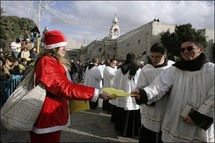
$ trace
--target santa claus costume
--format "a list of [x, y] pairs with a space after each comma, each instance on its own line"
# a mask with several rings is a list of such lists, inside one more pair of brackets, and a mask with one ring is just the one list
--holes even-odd
[[[37, 61], [35, 67], [35, 83], [36, 85], [40, 83], [44, 84], [47, 92], [45, 100], [41, 111], [35, 123], [32, 131], [30, 132], [31, 142], [60, 142], [61, 131], [67, 126], [69, 122], [69, 118], [68, 103], [67, 99], [72, 99], [87, 100], [96, 101], [99, 96], [99, 89], [94, 88], [72, 83], [69, 76], [68, 71], [65, 65], [59, 59], [54, 56], [53, 52], [58, 50], [61, 48], [65, 48], [65, 52], [67, 43], [65, 37], [61, 32], [57, 30], [52, 30], [54, 31], [49, 31], [45, 33], [44, 42], [45, 46], [45, 51], [53, 54], [43, 54]], [[58, 54], [56, 51], [54, 54]]]

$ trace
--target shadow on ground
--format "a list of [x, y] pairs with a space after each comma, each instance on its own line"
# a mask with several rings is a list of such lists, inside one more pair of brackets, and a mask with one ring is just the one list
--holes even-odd
[[[138, 139], [127, 138], [125, 137], [120, 136], [118, 132], [114, 130], [114, 126], [115, 125], [110, 122], [110, 114], [106, 114], [106, 113], [102, 111], [101, 107], [96, 108], [98, 109], [93, 110], [89, 110], [75, 113], [71, 115], [71, 126], [62, 131], [61, 142], [111, 142], [115, 143], [120, 142], [138, 142]], [[10, 131], [1, 126], [1, 142], [5, 143], [10, 142], [19, 142], [26, 143], [30, 142], [30, 139], [29, 132], [20, 132]]]

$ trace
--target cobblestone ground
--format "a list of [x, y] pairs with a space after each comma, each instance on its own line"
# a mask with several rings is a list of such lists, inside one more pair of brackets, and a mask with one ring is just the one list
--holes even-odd
[[[132, 142], [137, 143], [138, 141], [137, 137], [134, 139], [120, 136], [118, 132], [114, 130], [114, 126], [115, 125], [110, 122], [110, 114], [105, 113], [101, 108], [101, 101], [99, 102], [99, 106], [97, 109], [84, 111], [72, 114], [71, 117], [71, 126], [62, 131], [61, 142], [115, 142], [115, 143], [119, 142], [123, 142], [123, 143], [127, 142], [131, 143]], [[1, 127], [1, 142], [5, 143], [10, 142], [19, 142], [26, 143], [30, 142], [29, 132], [19, 132], [9, 131], [2, 126]]]

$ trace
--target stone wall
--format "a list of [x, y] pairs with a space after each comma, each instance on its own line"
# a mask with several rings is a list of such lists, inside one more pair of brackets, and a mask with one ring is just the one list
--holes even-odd
[[[90, 45], [86, 46], [81, 49], [80, 60], [83, 61], [88, 61], [95, 57], [100, 59], [101, 60], [108, 60], [112, 58], [116, 58], [116, 59], [121, 61], [125, 60], [126, 56], [129, 52], [133, 52], [136, 55], [137, 61], [146, 61], [146, 57], [149, 53], [149, 52], [151, 45], [155, 43], [160, 41], [162, 31], [163, 32], [167, 32], [165, 31], [169, 30], [171, 34], [175, 29], [175, 25], [172, 25], [160, 22], [154, 21], [152, 21], [147, 24], [130, 31], [122, 35], [115, 40], [109, 40], [105, 39], [100, 41], [93, 41]], [[203, 35], [207, 36], [208, 45], [205, 51], [206, 54], [213, 63], [214, 61], [214, 31], [212, 30], [207, 29], [203, 29], [199, 31], [201, 31]]]
[[122, 36], [120, 36], [117, 40], [117, 48], [118, 46], [116, 53], [117, 51], [117, 59], [121, 60], [125, 60], [128, 53], [133, 52], [136, 56], [139, 61], [143, 56], [147, 48], [150, 44], [151, 38], [152, 25], [151, 24], [147, 24], [135, 29], [127, 33]]
[[170, 32], [174, 32], [175, 26], [155, 21], [153, 21], [139, 28], [133, 30], [125, 34], [125, 36], [122, 36], [117, 39], [117, 48], [118, 46], [117, 53], [117, 59], [124, 60], [126, 57], [127, 53], [131, 52], [135, 53], [136, 56], [138, 61], [146, 61], [146, 56], [148, 55], [151, 45], [155, 43], [160, 41], [161, 34], [162, 32], [166, 32], [169, 28]]

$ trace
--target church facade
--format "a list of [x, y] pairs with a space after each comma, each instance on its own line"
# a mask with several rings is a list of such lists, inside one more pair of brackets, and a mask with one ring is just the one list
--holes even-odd
[[[113, 19], [109, 34], [109, 36], [104, 38], [101, 40], [95, 40], [88, 45], [80, 48], [80, 60], [86, 62], [90, 61], [91, 59], [96, 57], [96, 58], [100, 59], [100, 61], [104, 60], [108, 60], [112, 58], [114, 58], [120, 61], [121, 61], [125, 60], [127, 53], [132, 52], [136, 55], [137, 61], [146, 61], [146, 57], [149, 53], [149, 52], [151, 45], [155, 43], [160, 41], [161, 35], [162, 32], [166, 32], [168, 30], [172, 33], [175, 29], [175, 25], [171, 25], [169, 24], [163, 23], [157, 20], [154, 20], [142, 26], [132, 30], [122, 35], [120, 35], [120, 31], [119, 22], [116, 16]], [[200, 29], [201, 33], [207, 37], [207, 42], [208, 42], [205, 53], [213, 63], [214, 61], [214, 32], [213, 30], [205, 29]]]

